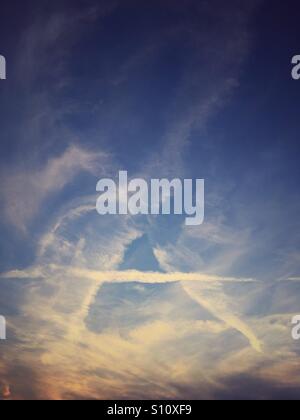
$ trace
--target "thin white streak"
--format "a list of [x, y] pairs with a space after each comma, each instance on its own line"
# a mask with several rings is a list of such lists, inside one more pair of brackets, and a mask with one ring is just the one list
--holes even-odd
[[202, 296], [199, 292], [194, 290], [187, 284], [183, 284], [182, 287], [193, 300], [203, 307], [230, 327], [235, 329], [240, 332], [243, 336], [247, 338], [252, 348], [258, 353], [262, 353], [262, 344], [248, 325], [236, 315], [232, 313], [225, 303], [219, 299], [215, 300], [212, 298], [208, 299], [208, 298]]
[[83, 278], [96, 281], [107, 282], [125, 283], [129, 282], [154, 283], [166, 283], [180, 281], [210, 282], [225, 283], [255, 282], [255, 280], [251, 279], [228, 277], [223, 277], [194, 272], [187, 273], [179, 272], [168, 273], [152, 272], [144, 272], [135, 270], [121, 271], [100, 271], [68, 267], [54, 265], [44, 266], [45, 267], [40, 266], [28, 269], [29, 270], [16, 270], [1, 274], [0, 277], [8, 279], [11, 278], [48, 278], [62, 272], [66, 275], [72, 276], [78, 278]]

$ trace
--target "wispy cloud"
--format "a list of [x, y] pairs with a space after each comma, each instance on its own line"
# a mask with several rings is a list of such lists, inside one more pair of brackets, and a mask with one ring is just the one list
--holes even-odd
[[53, 82], [56, 87], [62, 87], [68, 79], [66, 67], [70, 56], [70, 51], [88, 24], [92, 24], [108, 15], [115, 9], [118, 4], [118, 0], [107, 1], [103, 0], [96, 5], [91, 3], [79, 8], [74, 7], [66, 12], [63, 6], [57, 6], [49, 13], [42, 14], [42, 9], [39, 14], [30, 21], [30, 25], [23, 32], [19, 47], [17, 61], [18, 78], [21, 83], [35, 90], [41, 76], [47, 77]]
[[[230, 389], [225, 383], [235, 376], [252, 377], [256, 383], [271, 377], [277, 389], [283, 389], [288, 385], [299, 389], [299, 377], [295, 374], [291, 375], [292, 367], [296, 362], [296, 356], [288, 339], [290, 333], [286, 317], [278, 316], [255, 318], [238, 316], [226, 299], [226, 294], [220, 283], [215, 281], [185, 282], [179, 287], [172, 285], [168, 292], [169, 299], [165, 303], [159, 299], [153, 288], [147, 305], [137, 301], [134, 306], [129, 305], [129, 316], [137, 312], [142, 321], [136, 325], [132, 323], [124, 336], [113, 321], [108, 328], [100, 333], [93, 331], [87, 320], [94, 308], [102, 307], [99, 274], [78, 272], [78, 277], [71, 271], [58, 271], [56, 277], [54, 269], [52, 274], [37, 281], [27, 291], [26, 301], [21, 309], [26, 315], [26, 335], [20, 317], [12, 318], [10, 328], [18, 337], [18, 349], [23, 355], [22, 362], [30, 372], [35, 372], [32, 389], [35, 398], [50, 398], [54, 399], [75, 398], [180, 398], [213, 398], [215, 393], [226, 394]], [[26, 383], [21, 381], [15, 386], [13, 371], [14, 358], [9, 351], [4, 357], [4, 365], [0, 366], [2, 380], [6, 387], [11, 387], [11, 398], [22, 398], [26, 393]], [[119, 305], [125, 317], [124, 305], [128, 296], [123, 293], [122, 298], [109, 308], [112, 318]], [[198, 318], [197, 311], [191, 320], [187, 315], [187, 307], [192, 307], [194, 300], [199, 308]], [[209, 320], [198, 319], [204, 307], [212, 314]], [[147, 295], [141, 283], [138, 293], [145, 299]], [[143, 320], [150, 309], [154, 318]], [[118, 273], [113, 276], [123, 281], [124, 273]], [[289, 359], [283, 364], [283, 354], [289, 354]], [[247, 387], [238, 391], [246, 397]], [[102, 316], [108, 316], [104, 306]], [[248, 283], [241, 282], [241, 287], [247, 287]], [[223, 281], [223, 285], [236, 283]], [[262, 343], [266, 351], [260, 352]], [[96, 327], [100, 320], [94, 319]], [[272, 386], [268, 395], [272, 395]], [[192, 300], [185, 301], [186, 296]], [[255, 287], [257, 283], [249, 283]], [[64, 282], [59, 281], [63, 276]], [[95, 276], [97, 285], [95, 289]]]
[[27, 226], [38, 213], [44, 201], [60, 191], [77, 176], [83, 172], [87, 172], [96, 175], [101, 175], [104, 166], [107, 165], [108, 157], [105, 153], [89, 151], [77, 146], [70, 146], [63, 154], [57, 157], [50, 158], [43, 166], [39, 163], [29, 167], [9, 169], [2, 171], [1, 184], [2, 197], [5, 205], [4, 211], [6, 219], [17, 227], [25, 231]]
[[[196, 8], [196, 13], [185, 25], [179, 26], [174, 34], [183, 38], [193, 51], [186, 64], [183, 76], [171, 105], [167, 112], [167, 122], [162, 147], [157, 155], [152, 156], [146, 169], [151, 173], [161, 173], [165, 175], [184, 174], [187, 170], [185, 158], [187, 150], [192, 143], [192, 135], [197, 132], [198, 141], [205, 149], [207, 140], [204, 136], [204, 130], [210, 119], [225, 105], [239, 85], [239, 78], [243, 64], [249, 52], [251, 45], [251, 36], [248, 24], [257, 3], [243, 7], [236, 7], [235, 2], [230, 2], [223, 7], [217, 0], [210, 2], [199, 2]], [[197, 16], [213, 16], [213, 23], [211, 27], [207, 25], [199, 26], [197, 22]], [[185, 9], [194, 6], [194, 2], [187, 2], [181, 7]]]

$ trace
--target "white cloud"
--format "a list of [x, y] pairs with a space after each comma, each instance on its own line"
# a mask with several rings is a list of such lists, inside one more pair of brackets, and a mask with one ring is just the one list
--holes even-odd
[[109, 159], [105, 153], [89, 151], [77, 146], [70, 146], [62, 155], [49, 159], [44, 166], [38, 165], [32, 165], [29, 169], [25, 168], [21, 169], [20, 166], [16, 168], [6, 168], [1, 178], [1, 185], [2, 199], [4, 203], [4, 211], [6, 219], [15, 226], [25, 231], [28, 225], [37, 214], [45, 200], [50, 196], [60, 191], [78, 175], [83, 172], [88, 172], [92, 174], [101, 176], [104, 167], [108, 165]]

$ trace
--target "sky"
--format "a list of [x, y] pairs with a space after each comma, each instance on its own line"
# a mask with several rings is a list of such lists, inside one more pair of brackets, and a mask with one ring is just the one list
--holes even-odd
[[[260, 0], [146, 0], [26, 1], [1, 3], [0, 28], [0, 52], [7, 60], [7, 79], [0, 82], [0, 314], [7, 319], [7, 341], [0, 341], [0, 399], [300, 399], [300, 342], [292, 339], [291, 319], [300, 313], [300, 267], [299, 122], [300, 82], [291, 79], [292, 57], [300, 53], [298, 28], [300, 12], [298, 1]], [[97, 182], [102, 178], [115, 178], [125, 169], [131, 178], [205, 179], [205, 220], [201, 226], [186, 226], [182, 216], [101, 216], [96, 212]]]

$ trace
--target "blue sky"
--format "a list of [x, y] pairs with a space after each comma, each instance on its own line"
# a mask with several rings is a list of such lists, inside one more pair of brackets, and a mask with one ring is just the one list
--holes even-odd
[[[3, 6], [0, 19], [0, 53], [7, 58], [7, 80], [0, 83], [0, 119], [1, 127], [0, 158], [1, 212], [0, 235], [0, 314], [5, 315], [9, 326], [8, 341], [0, 345], [0, 385], [11, 398], [118, 398], [150, 396], [154, 398], [214, 398], [249, 397], [284, 398], [299, 395], [299, 376], [295, 368], [300, 346], [291, 340], [291, 318], [298, 313], [300, 264], [299, 245], [299, 170], [298, 109], [300, 97], [300, 84], [291, 78], [291, 58], [299, 52], [297, 28], [300, 11], [296, 1], [251, 0], [242, 5], [237, 1], [145, 1], [64, 1], [40, 2], [28, 0], [17, 6], [13, 2]], [[97, 181], [103, 177], [116, 178], [119, 170], [127, 170], [132, 178], [204, 178], [206, 185], [206, 217], [202, 227], [186, 227], [182, 217], [163, 217], [99, 216], [95, 210]], [[18, 366], [33, 377], [31, 390], [15, 372], [16, 357]], [[195, 272], [201, 281], [194, 282]]]

